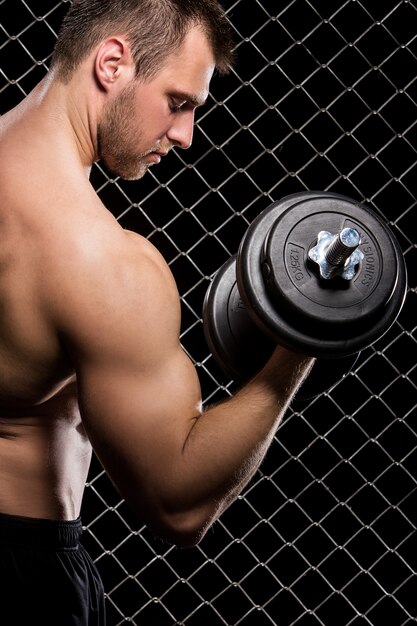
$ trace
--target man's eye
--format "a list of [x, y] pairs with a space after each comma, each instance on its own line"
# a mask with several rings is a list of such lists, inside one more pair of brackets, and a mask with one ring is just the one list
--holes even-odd
[[179, 112], [186, 103], [184, 102], [178, 103], [172, 102], [170, 106], [171, 111], [174, 112]]

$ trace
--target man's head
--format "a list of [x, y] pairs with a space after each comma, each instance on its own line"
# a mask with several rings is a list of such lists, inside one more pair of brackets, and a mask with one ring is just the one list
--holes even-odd
[[55, 77], [64, 82], [70, 80], [74, 71], [79, 65], [101, 41], [112, 35], [122, 35], [127, 38], [135, 64], [136, 77], [146, 80], [154, 76], [162, 66], [166, 58], [180, 46], [191, 27], [197, 25], [203, 30], [212, 48], [216, 66], [220, 73], [226, 73], [233, 59], [231, 27], [218, 0], [73, 0], [72, 5], [68, 11], [62, 25], [52, 58], [51, 67], [55, 72]]
[[[180, 46], [167, 57], [156, 75], [145, 81], [138, 79], [122, 79], [126, 66], [117, 69], [118, 60], [123, 61], [123, 39], [113, 38], [104, 41], [97, 54], [96, 76], [105, 88], [116, 93], [114, 97], [106, 98], [97, 126], [97, 154], [111, 171], [127, 180], [134, 180], [142, 177], [150, 165], [157, 163], [173, 147], [188, 148], [192, 141], [195, 108], [204, 104], [207, 98], [211, 78], [215, 65], [212, 49], [203, 31], [197, 26], [189, 30]], [[117, 81], [122, 86], [117, 88]]]
[[65, 85], [73, 82], [78, 85], [78, 71], [87, 64], [87, 75], [93, 78], [100, 105], [95, 114], [96, 122], [96, 156], [115, 174], [130, 180], [140, 178], [153, 163], [157, 163], [172, 147], [188, 148], [191, 144], [195, 108], [206, 101], [211, 77], [215, 68], [221, 73], [226, 73], [233, 60], [231, 28], [220, 4], [215, 0], [74, 0], [62, 25], [52, 59], [51, 68], [55, 80]]

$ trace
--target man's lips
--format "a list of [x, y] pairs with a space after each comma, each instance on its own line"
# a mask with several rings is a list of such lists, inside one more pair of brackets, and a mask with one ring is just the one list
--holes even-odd
[[150, 162], [154, 163], [158, 163], [160, 162], [162, 157], [166, 156], [168, 153], [168, 151], [151, 151], [146, 157]]

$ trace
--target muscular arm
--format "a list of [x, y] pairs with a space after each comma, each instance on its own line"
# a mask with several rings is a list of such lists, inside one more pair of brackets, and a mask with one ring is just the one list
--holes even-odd
[[111, 258], [96, 265], [94, 260], [86, 277], [81, 277], [61, 314], [62, 332], [76, 370], [82, 418], [95, 452], [118, 490], [138, 515], [158, 533], [177, 543], [195, 543], [249, 480], [261, 462], [290, 400], [310, 367], [310, 360], [278, 349], [262, 372], [232, 398], [202, 412], [200, 388], [195, 369], [179, 343], [180, 315], [179, 297], [169, 269], [154, 248], [142, 238], [124, 233], [123, 254], [110, 254]]

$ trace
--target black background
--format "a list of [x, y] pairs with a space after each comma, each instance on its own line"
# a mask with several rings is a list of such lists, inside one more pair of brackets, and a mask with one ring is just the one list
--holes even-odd
[[[353, 372], [324, 395], [303, 405], [291, 407], [258, 474], [197, 548], [183, 551], [160, 542], [131, 514], [94, 460], [84, 502], [85, 542], [101, 570], [108, 596], [109, 624], [168, 625], [255, 625], [401, 625], [415, 623], [416, 521], [416, 203], [415, 199], [417, 90], [416, 73], [416, 3], [390, 0], [333, 2], [296, 0], [291, 2], [242, 0], [224, 3], [236, 32], [237, 64], [229, 77], [214, 76], [208, 105], [199, 112], [192, 149], [174, 154], [137, 183], [114, 180], [100, 164], [94, 168], [91, 179], [100, 197], [123, 225], [148, 237], [164, 255], [178, 283], [183, 305], [182, 342], [198, 368], [205, 403], [219, 401], [236, 387], [212, 359], [204, 337], [201, 315], [204, 296], [214, 272], [235, 252], [250, 222], [272, 202], [298, 191], [323, 190], [345, 194], [373, 209], [393, 230], [407, 263], [409, 288], [401, 316], [382, 339], [362, 352]], [[0, 5], [0, 114], [18, 102], [46, 72], [56, 32], [69, 2], [1, 0]]]

